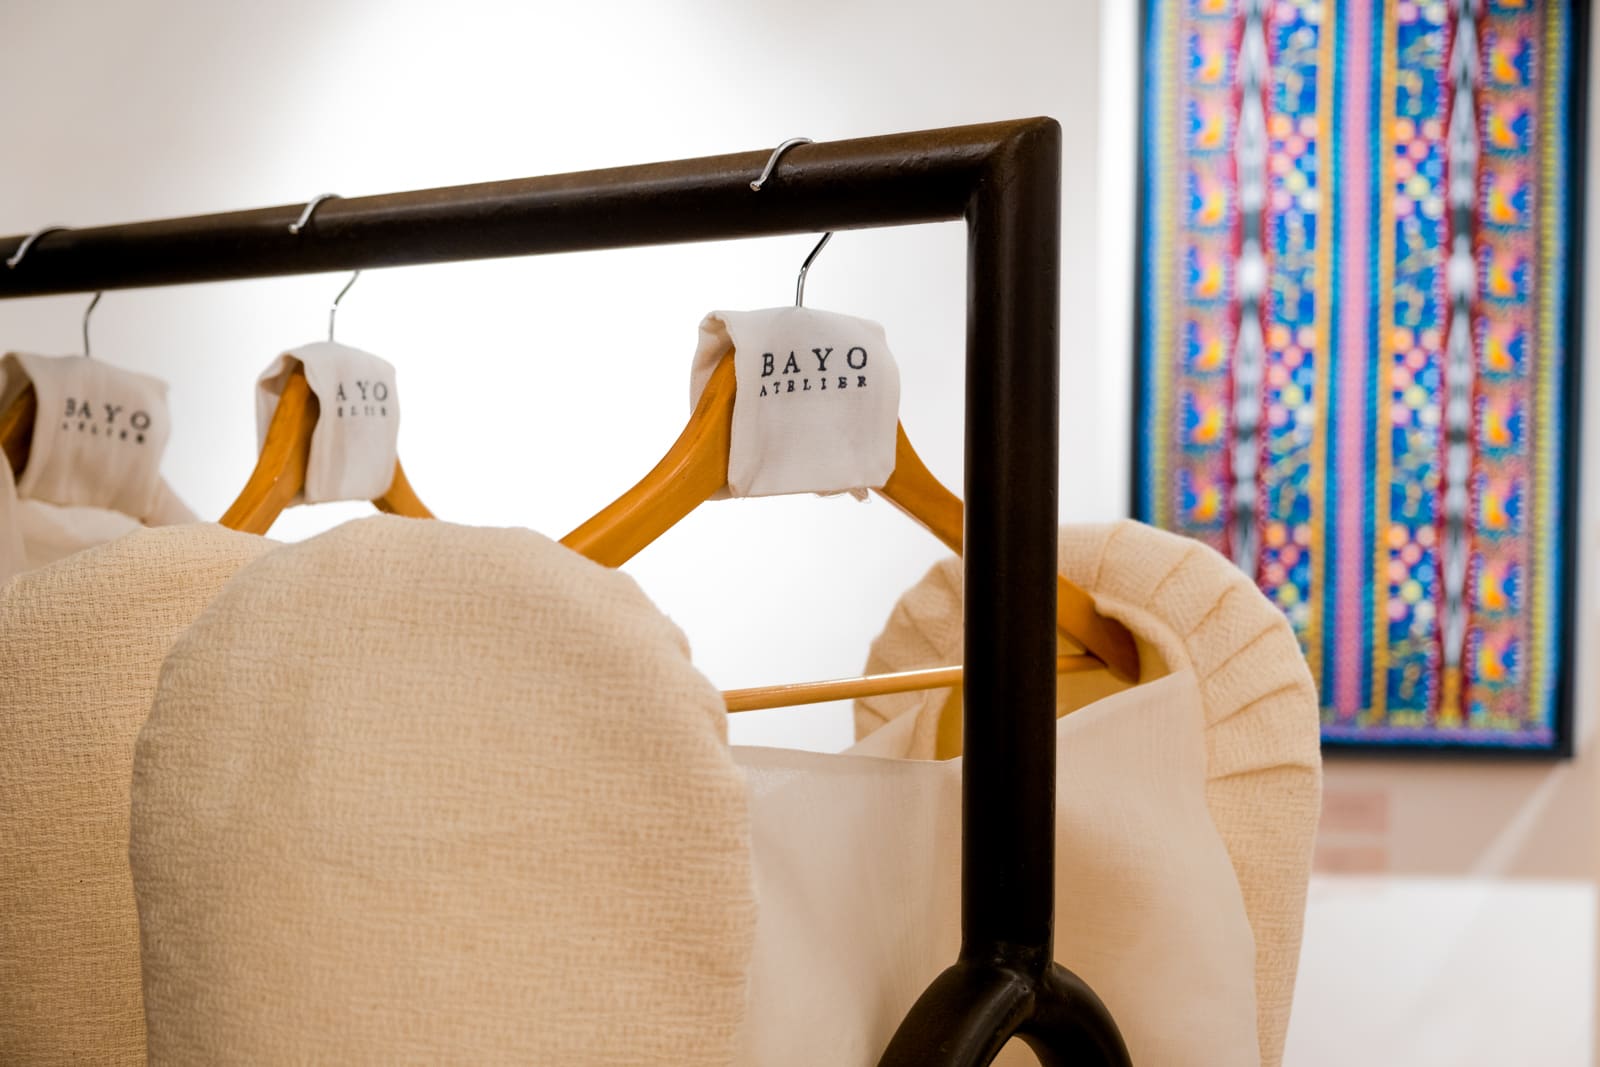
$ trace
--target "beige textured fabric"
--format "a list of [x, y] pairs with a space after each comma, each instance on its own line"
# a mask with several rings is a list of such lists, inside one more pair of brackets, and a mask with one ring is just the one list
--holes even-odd
[[36, 1065], [62, 1063], [143, 1064], [145, 1055], [137, 918], [127, 856], [129, 790], [135, 737], [155, 692], [159, 667], [174, 638], [196, 617], [229, 575], [272, 543], [207, 524], [139, 532], [16, 578], [0, 595], [0, 1063]]
[[[768, 1067], [872, 1067], [917, 997], [956, 957], [959, 948], [960, 762], [897, 759], [909, 748], [911, 719], [903, 716], [844, 755], [736, 748], [750, 783], [759, 913], [743, 1062]], [[1057, 724], [1056, 954], [1092, 986], [1116, 1019], [1135, 1063], [1177, 1067], [1252, 1067], [1259, 1063], [1254, 986], [1254, 945], [1234, 871], [1204, 802], [1206, 751], [1194, 672], [1183, 671], [1099, 701]], [[1018, 1041], [995, 1062], [1008, 1066], [1038, 1063]]]
[[174, 648], [136, 751], [130, 852], [140, 916], [150, 1057], [153, 1063], [385, 1063], [713, 1064], [730, 1062], [744, 994], [755, 912], [744, 787], [726, 744], [720, 693], [690, 665], [684, 639], [628, 579], [527, 531], [477, 529], [377, 516], [269, 554], [241, 572]]
[[[1144, 681], [1183, 669], [1195, 672], [1203, 704], [1207, 758], [1206, 802], [1234, 866], [1256, 944], [1256, 991], [1262, 1064], [1280, 1064], [1296, 974], [1321, 787], [1319, 720], [1314, 684], [1287, 623], [1243, 573], [1206, 546], [1132, 521], [1101, 526], [1063, 527], [1059, 544], [1060, 572], [1089, 590], [1103, 612], [1124, 622], [1139, 640]], [[939, 564], [901, 600], [868, 659], [868, 672], [900, 670], [960, 661], [961, 643], [960, 563], [952, 559]], [[939, 716], [950, 690], [870, 698], [856, 703], [857, 736], [865, 737], [890, 720], [910, 716], [906, 755], [931, 759]], [[1063, 676], [1057, 704], [1063, 710], [1082, 706], [1120, 687], [1103, 674]]]

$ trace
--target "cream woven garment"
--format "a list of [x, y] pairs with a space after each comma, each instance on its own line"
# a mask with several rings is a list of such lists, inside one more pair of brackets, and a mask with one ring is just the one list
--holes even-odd
[[0, 1063], [34, 1065], [63, 1063], [144, 1064], [145, 1030], [141, 998], [138, 924], [127, 856], [129, 790], [135, 737], [155, 692], [160, 665], [176, 635], [189, 625], [232, 573], [273, 543], [207, 524], [141, 531], [14, 579], [0, 594]]
[[[1100, 526], [1062, 527], [1059, 542], [1060, 572], [1090, 591], [1101, 611], [1124, 622], [1139, 641], [1144, 681], [1182, 670], [1194, 671], [1200, 690], [1207, 757], [1205, 800], [1238, 879], [1256, 948], [1256, 994], [1261, 1063], [1271, 1067], [1280, 1064], [1294, 987], [1321, 790], [1319, 718], [1314, 684], [1288, 624], [1242, 572], [1205, 545], [1129, 521]], [[868, 672], [893, 671], [960, 661], [962, 644], [960, 565], [954, 558], [940, 564], [902, 598], [868, 658]], [[866, 737], [890, 721], [908, 716], [904, 756], [933, 758], [938, 720], [950, 690], [867, 698], [856, 704], [857, 736]], [[1057, 708], [1080, 708], [1122, 687], [1104, 672], [1063, 676]]]
[[158, 481], [154, 505], [147, 514], [135, 517], [102, 506], [66, 505], [19, 497], [9, 466], [0, 460], [0, 587], [13, 575], [50, 564], [82, 550], [104, 544], [142, 528], [198, 523], [198, 519], [172, 491], [165, 481]]
[[[906, 759], [910, 718], [900, 717], [844, 754], [735, 748], [750, 785], [759, 910], [743, 1062], [764, 1067], [872, 1067], [923, 989], [956, 959], [960, 944], [961, 762]], [[1182, 671], [1101, 700], [1056, 724], [1056, 957], [1089, 983], [1116, 1019], [1134, 1063], [1167, 1067], [1258, 1067], [1253, 942], [1237, 881], [1204, 800], [1205, 756], [1198, 689], [1191, 671]], [[1012, 1067], [1038, 1063], [1015, 1041], [994, 1062]]]
[[719, 692], [691, 666], [683, 637], [626, 576], [600, 567], [538, 535], [375, 516], [269, 554], [240, 573], [173, 649], [135, 755], [131, 855], [140, 916], [151, 1063], [384, 1063], [713, 1064], [730, 1062], [744, 995], [755, 913], [744, 786], [725, 742], [726, 718]]

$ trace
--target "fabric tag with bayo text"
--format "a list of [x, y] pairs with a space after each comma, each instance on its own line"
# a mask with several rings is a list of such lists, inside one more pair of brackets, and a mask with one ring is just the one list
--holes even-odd
[[736, 384], [729, 463], [729, 497], [851, 492], [861, 498], [868, 488], [882, 487], [894, 470], [900, 387], [898, 370], [880, 324], [855, 317], [803, 307], [782, 307], [748, 312], [714, 311], [701, 322], [691, 385], [691, 405], [697, 402], [718, 363], [730, 348], [734, 351]]
[[256, 397], [258, 448], [263, 445], [280, 396], [297, 364], [303, 366], [308, 385], [319, 402], [319, 415], [312, 435], [303, 496], [306, 503], [374, 500], [389, 490], [395, 471], [400, 410], [393, 366], [375, 355], [335, 342], [315, 342], [291, 350], [275, 359], [258, 379]]
[[27, 465], [15, 483], [20, 497], [59, 505], [104, 508], [138, 518], [152, 514], [163, 491], [159, 469], [171, 430], [165, 381], [81, 356], [50, 357], [12, 352], [0, 364], [0, 411], [32, 384], [38, 405]]

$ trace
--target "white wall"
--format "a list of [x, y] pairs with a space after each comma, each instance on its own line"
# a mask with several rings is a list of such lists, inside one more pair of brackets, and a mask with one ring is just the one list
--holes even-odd
[[[1083, 383], [1097, 380], [1090, 344], [1096, 315], [1094, 233], [1097, 18], [1094, 0], [895, 4], [816, 0], [804, 4], [695, 0], [595, 4], [290, 0], [269, 5], [157, 0], [133, 4], [0, 0], [0, 92], [9, 103], [1, 139], [0, 232], [17, 234], [54, 221], [81, 226], [301, 201], [325, 190], [354, 195], [754, 149], [798, 135], [829, 139], [1044, 114], [1062, 119], [1066, 137], [1063, 321], [1071, 324], [1067, 366], [1079, 386], [1065, 434], [1078, 463], [1063, 470], [1063, 498], [1074, 518], [1119, 514], [1121, 479], [1084, 454], [1105, 451]], [[370, 272], [342, 305], [339, 338], [396, 363], [405, 410], [401, 452], [418, 493], [442, 517], [468, 523], [525, 525], [558, 538], [649, 470], [684, 423], [695, 324], [707, 310], [785, 304], [811, 237]], [[856, 674], [894, 599], [942, 553], [933, 539], [880, 501], [785, 499], [708, 505], [628, 567], [691, 638], [699, 665], [723, 687]], [[92, 320], [95, 356], [169, 379], [176, 426], [165, 470], [182, 495], [203, 515], [221, 515], [253, 465], [252, 379], [278, 350], [319, 337], [342, 276], [320, 276], [108, 294]], [[811, 271], [807, 303], [881, 320], [904, 372], [903, 422], [934, 472], [960, 488], [965, 236], [959, 224], [840, 234]], [[0, 304], [0, 346], [53, 353], [77, 351], [81, 297]], [[762, 712], [735, 720], [734, 738], [830, 749], [852, 740], [846, 708]], [[287, 514], [273, 534], [295, 539], [367, 509], [339, 506]]]
[[1512, 1067], [1579, 1067], [1590, 1062], [1593, 1034], [1595, 913], [1592, 886], [1587, 881], [1388, 877], [1318, 877], [1312, 884], [1299, 981], [1285, 1062], [1290, 1067]]

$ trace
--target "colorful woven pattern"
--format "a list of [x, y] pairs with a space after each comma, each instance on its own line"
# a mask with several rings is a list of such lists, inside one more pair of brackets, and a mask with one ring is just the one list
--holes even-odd
[[1572, 412], [1571, 233], [1579, 158], [1569, 110], [1580, 81], [1576, 0], [1146, 0], [1136, 510], [1141, 518], [1206, 542], [1234, 559], [1286, 613], [1319, 680], [1325, 741], [1548, 749], [1562, 746], [1570, 666], [1563, 623], [1570, 611]]

